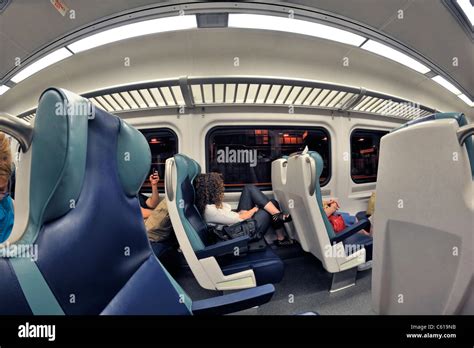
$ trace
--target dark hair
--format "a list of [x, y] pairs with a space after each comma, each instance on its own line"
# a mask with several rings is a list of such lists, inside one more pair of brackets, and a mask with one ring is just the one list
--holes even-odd
[[214, 172], [210, 172], [212, 173], [200, 174], [195, 178], [194, 183], [195, 188], [196, 192], [196, 205], [200, 213], [203, 214], [207, 204], [215, 204], [217, 208], [221, 208], [224, 190], [224, 182], [221, 174]]

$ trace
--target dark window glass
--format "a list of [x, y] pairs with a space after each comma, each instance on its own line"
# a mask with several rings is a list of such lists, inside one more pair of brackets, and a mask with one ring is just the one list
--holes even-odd
[[363, 183], [376, 182], [378, 166], [380, 142], [381, 137], [389, 133], [385, 131], [365, 130], [354, 130], [351, 135], [351, 178], [356, 183]]
[[153, 170], [157, 170], [160, 177], [160, 180], [158, 186], [160, 192], [164, 192], [164, 180], [165, 164], [166, 160], [178, 152], [178, 141], [176, 133], [170, 129], [164, 128], [157, 129], [144, 129], [140, 130], [144, 136], [145, 136], [150, 147], [152, 158], [152, 164], [146, 180], [142, 187], [142, 192], [151, 192], [151, 186], [148, 177], [152, 174]]
[[270, 127], [266, 126], [246, 127], [231, 126], [229, 127], [217, 127], [209, 131], [206, 141], [207, 172], [219, 172], [223, 174], [226, 190], [230, 191], [241, 189], [244, 185], [249, 183], [254, 184], [263, 189], [271, 189], [271, 165], [272, 161], [294, 152], [301, 151], [308, 145], [309, 150], [317, 151], [322, 157], [324, 161], [324, 168], [320, 180], [322, 187], [330, 180], [330, 138], [328, 132], [321, 128], [285, 127]]

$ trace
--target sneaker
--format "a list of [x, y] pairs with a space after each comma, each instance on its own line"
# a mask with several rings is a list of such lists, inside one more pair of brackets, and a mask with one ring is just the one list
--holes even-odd
[[363, 271], [368, 270], [372, 268], [372, 260], [368, 261], [358, 266], [358, 271]]
[[280, 240], [276, 239], [273, 244], [280, 247], [284, 246], [288, 246], [293, 244], [293, 240], [290, 239], [286, 237], [282, 240]]

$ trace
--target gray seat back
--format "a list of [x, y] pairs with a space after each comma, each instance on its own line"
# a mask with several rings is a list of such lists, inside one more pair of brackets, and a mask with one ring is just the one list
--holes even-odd
[[377, 196], [374, 218], [374, 261], [372, 279], [373, 289], [372, 293], [374, 309], [381, 314], [447, 314], [474, 313], [473, 253], [474, 201], [473, 181], [468, 149], [458, 141], [459, 122], [457, 117], [431, 117], [398, 129], [382, 138], [377, 183]]

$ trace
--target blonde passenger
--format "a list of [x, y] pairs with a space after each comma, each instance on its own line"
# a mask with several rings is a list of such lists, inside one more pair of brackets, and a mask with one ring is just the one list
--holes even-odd
[[10, 195], [10, 182], [12, 175], [12, 159], [9, 140], [4, 133], [0, 133], [0, 243], [1, 243], [7, 240], [12, 230], [14, 221], [14, 210], [13, 201]]

